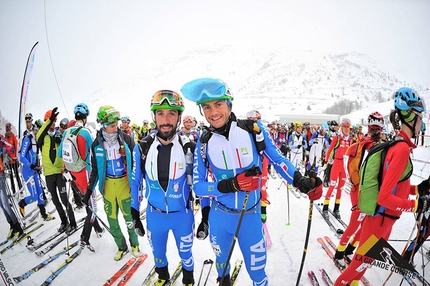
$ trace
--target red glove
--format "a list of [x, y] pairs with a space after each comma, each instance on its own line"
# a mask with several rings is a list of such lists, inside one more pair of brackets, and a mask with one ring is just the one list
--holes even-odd
[[313, 201], [318, 200], [322, 195], [322, 190], [323, 192], [322, 185], [322, 181], [317, 175], [314, 171], [310, 171], [312, 172], [309, 172], [309, 176], [312, 181], [314, 184], [315, 188], [308, 192], [307, 194], [310, 200]]
[[307, 194], [309, 199], [309, 200], [314, 201], [319, 200], [317, 199], [321, 198], [323, 190], [321, 183], [319, 186], [318, 186]]
[[227, 193], [241, 191], [253, 191], [259, 188], [260, 186], [261, 175], [262, 175], [260, 168], [255, 165], [253, 167], [235, 176], [235, 177], [220, 181], [218, 183], [217, 187], [219, 191], [223, 193]]
[[259, 188], [260, 187], [261, 173], [261, 172], [258, 173], [251, 169], [247, 170], [247, 171], [237, 175], [236, 177], [236, 181], [238, 185], [238, 188], [242, 191], [253, 191]]

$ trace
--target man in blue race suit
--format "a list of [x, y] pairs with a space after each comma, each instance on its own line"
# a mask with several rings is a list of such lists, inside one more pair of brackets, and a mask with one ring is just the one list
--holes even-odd
[[[216, 255], [216, 265], [219, 278], [220, 286], [231, 286], [228, 261], [236, 229], [240, 227], [237, 239], [240, 248], [243, 255], [246, 267], [254, 286], [264, 286], [269, 285], [268, 278], [265, 271], [266, 261], [266, 247], [264, 242], [260, 212], [260, 186], [262, 162], [262, 153], [266, 156], [278, 172], [291, 184], [308, 194], [310, 200], [316, 200], [320, 198], [322, 193], [322, 183], [315, 173], [310, 174], [311, 178], [302, 176], [291, 163], [280, 152], [261, 123], [257, 121], [247, 120], [238, 120], [232, 110], [233, 95], [225, 84], [218, 79], [202, 78], [190, 82], [184, 85], [181, 90], [185, 98], [197, 103], [210, 126], [209, 131], [204, 134], [197, 143], [194, 155], [193, 174], [193, 187], [196, 194], [200, 196], [212, 197], [212, 202], [209, 218], [209, 230], [210, 242]], [[210, 170], [213, 174], [213, 181], [208, 179]]]

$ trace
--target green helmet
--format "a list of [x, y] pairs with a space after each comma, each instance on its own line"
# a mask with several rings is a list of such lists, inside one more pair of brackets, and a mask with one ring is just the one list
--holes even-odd
[[112, 106], [105, 105], [100, 107], [97, 113], [97, 122], [101, 124], [111, 124], [119, 121], [120, 119], [120, 113]]
[[41, 119], [37, 119], [35, 122], [35, 125], [40, 129], [42, 127], [43, 123]]
[[152, 112], [159, 109], [174, 109], [179, 111], [180, 113], [184, 111], [184, 103], [180, 94], [174, 91], [170, 90], [159, 90], [152, 96], [151, 103], [151, 110]]

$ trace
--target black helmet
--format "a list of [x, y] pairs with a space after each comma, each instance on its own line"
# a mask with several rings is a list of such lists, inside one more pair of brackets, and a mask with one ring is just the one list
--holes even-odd
[[25, 116], [25, 121], [28, 122], [32, 122], [33, 120], [33, 115], [31, 113], [27, 113]]

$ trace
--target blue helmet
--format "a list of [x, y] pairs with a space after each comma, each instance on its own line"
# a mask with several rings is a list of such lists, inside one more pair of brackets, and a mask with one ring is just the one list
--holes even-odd
[[83, 115], [87, 115], [87, 117], [90, 113], [89, 112], [88, 106], [84, 103], [80, 103], [76, 105], [74, 109], [74, 114], [77, 115], [75, 114], [79, 113]]
[[324, 122], [324, 123], [321, 124], [321, 129], [322, 131], [326, 131], [330, 128], [328, 128], [328, 124]]
[[425, 106], [423, 102], [423, 99], [420, 98], [417, 91], [411, 88], [407, 87], [403, 87], [399, 89], [394, 93], [394, 102], [395, 108], [401, 111], [405, 111], [411, 109], [412, 109], [420, 113], [424, 112], [425, 110]]

